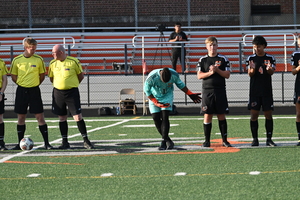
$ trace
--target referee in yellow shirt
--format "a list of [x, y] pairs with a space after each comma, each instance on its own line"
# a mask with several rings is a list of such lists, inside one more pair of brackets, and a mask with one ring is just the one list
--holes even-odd
[[[38, 122], [39, 128], [44, 140], [45, 149], [53, 149], [48, 140], [48, 127], [45, 121], [44, 116], [43, 101], [42, 103], [41, 92], [39, 86], [44, 80], [46, 71], [44, 62], [42, 57], [36, 54], [35, 53], [37, 46], [37, 41], [32, 38], [26, 38], [24, 41], [24, 53], [18, 56], [13, 59], [10, 71], [12, 79], [18, 86], [16, 91], [15, 106], [14, 111], [17, 113], [18, 117], [17, 129], [19, 142], [24, 136], [26, 128], [25, 122], [28, 106], [29, 108], [29, 112], [34, 114]], [[11, 150], [20, 150], [19, 143]]]
[[63, 149], [69, 149], [70, 147], [68, 142], [68, 138], [67, 107], [77, 124], [77, 126], [83, 138], [84, 142], [84, 147], [87, 149], [92, 149], [94, 148], [87, 136], [87, 132], [85, 122], [82, 116], [81, 109], [80, 96], [79, 92], [78, 87], [80, 83], [84, 77], [81, 64], [78, 59], [70, 56], [67, 56], [64, 47], [61, 45], [55, 45], [52, 50], [52, 54], [54, 58], [50, 63], [48, 74], [49, 77], [54, 86], [52, 96], [52, 112], [59, 116], [59, 126], [62, 137], [62, 145], [58, 148]]
[[5, 95], [4, 93], [7, 86], [7, 75], [8, 71], [4, 61], [1, 58], [0, 61], [0, 151], [7, 150], [7, 149], [5, 146], [4, 137], [5, 131], [3, 117], [4, 111], [5, 113], [4, 106], [4, 101]]

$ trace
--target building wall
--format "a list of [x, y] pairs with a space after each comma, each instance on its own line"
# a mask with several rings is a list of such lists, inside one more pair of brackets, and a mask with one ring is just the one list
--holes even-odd
[[[199, 26], [238, 25], [242, 24], [246, 25], [259, 24], [260, 21], [272, 23], [284, 23], [293, 16], [293, 0], [251, 0], [251, 5], [281, 5], [281, 15], [275, 17], [269, 16], [260, 16], [253, 18], [247, 9], [252, 9], [247, 0], [217, 0], [213, 1], [209, 0], [131, 0], [84, 0], [84, 27], [114, 27], [118, 26], [125, 27], [135, 27], [137, 17], [138, 21], [138, 27], [153, 27], [158, 23], [164, 23], [168, 25], [173, 25], [175, 21], [181, 21], [185, 26], [190, 18], [191, 26]], [[70, 0], [66, 1], [52, 0], [31, 0], [31, 13], [28, 9], [28, 0], [1, 0], [0, 15], [0, 28], [28, 28], [31, 23], [33, 28], [38, 27], [82, 27], [82, 17], [81, 0]], [[300, 1], [297, 1], [297, 13], [300, 13]], [[190, 2], [190, 17], [188, 14], [188, 1]], [[272, 19], [276, 22], [271, 22], [265, 19]], [[246, 19], [241, 24], [241, 19]], [[135, 7], [137, 1], [137, 10]], [[32, 20], [30, 22], [30, 15]]]

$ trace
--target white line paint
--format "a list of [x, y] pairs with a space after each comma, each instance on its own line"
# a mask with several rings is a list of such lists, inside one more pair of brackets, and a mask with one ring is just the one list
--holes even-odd
[[[44, 146], [45, 145], [40, 145], [38, 146], [33, 148], [32, 150], [28, 151], [22, 151], [18, 153], [4, 157], [1, 160], [0, 158], [0, 163], [2, 163], [11, 159], [17, 157], [21, 156], [27, 153], [35, 150]], [[123, 123], [125, 123], [129, 121], [130, 120], [124, 120], [113, 124], [101, 127], [98, 127], [94, 129], [92, 129], [86, 132], [88, 133], [103, 129], [108, 128], [119, 125]], [[71, 136], [68, 136], [68, 138], [73, 138], [79, 136], [81, 136], [81, 133], [78, 133]], [[61, 138], [56, 140], [55, 140], [51, 142], [50, 143], [50, 144], [55, 143], [57, 143], [61, 141], [62, 140]]]

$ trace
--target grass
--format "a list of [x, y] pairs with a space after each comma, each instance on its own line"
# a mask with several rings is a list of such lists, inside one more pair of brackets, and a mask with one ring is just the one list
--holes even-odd
[[[9, 151], [0, 152], [0, 160], [11, 156], [10, 160], [0, 163], [0, 189], [1, 199], [163, 199], [298, 199], [300, 165], [299, 158], [299, 147], [295, 146], [297, 139], [294, 116], [274, 116], [274, 140], [279, 147], [265, 147], [264, 120], [259, 120], [259, 126], [260, 147], [250, 147], [251, 137], [249, 122], [249, 116], [227, 116], [229, 138], [234, 148], [228, 148], [221, 147], [217, 119], [213, 120], [212, 139], [212, 148], [201, 148], [203, 137], [202, 117], [176, 116], [171, 116], [171, 136], [174, 140], [177, 150], [165, 151], [158, 151], [157, 148], [160, 142], [159, 135], [154, 127], [141, 127], [143, 125], [154, 125], [150, 116], [136, 118], [119, 116], [117, 117], [85, 118], [91, 141], [95, 144], [96, 149], [88, 150], [83, 149], [82, 140], [77, 128], [70, 128], [77, 125], [70, 120], [69, 125], [69, 133], [72, 150], [55, 150], [47, 151], [40, 148], [30, 152], [21, 152], [20, 156], [15, 155], [21, 151]], [[6, 130], [5, 141], [9, 147], [13, 147], [17, 139], [15, 119], [8, 119], [5, 124]], [[26, 122], [27, 127], [26, 132], [35, 142], [35, 148], [42, 144], [42, 138], [37, 128], [37, 124], [32, 118]], [[50, 141], [54, 141], [60, 138], [57, 119], [48, 119], [47, 123], [49, 127]], [[36, 177], [26, 177], [31, 174], [41, 174]], [[250, 175], [251, 172], [259, 172], [259, 175]], [[57, 147], [61, 142], [51, 144]], [[229, 149], [235, 149], [231, 153]]]

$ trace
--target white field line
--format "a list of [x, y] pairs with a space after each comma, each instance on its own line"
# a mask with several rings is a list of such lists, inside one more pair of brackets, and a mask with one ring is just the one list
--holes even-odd
[[[15, 157], [21, 156], [27, 153], [35, 150], [39, 148], [44, 146], [45, 145], [40, 145], [36, 147], [35, 147], [31, 150], [27, 151], [23, 151], [9, 156], [3, 157], [5, 158], [0, 159], [0, 163], [2, 163], [11, 159]], [[101, 127], [98, 127], [94, 129], [88, 130], [87, 133], [93, 132], [99, 130], [106, 128], [108, 128], [124, 123], [128, 122], [130, 120], [124, 120], [113, 124]], [[81, 135], [81, 133], [78, 133], [71, 136], [68, 136], [68, 138], [71, 138], [76, 137]], [[56, 143], [61, 141], [61, 137], [60, 139], [55, 140], [51, 142], [50, 141], [50, 145], [52, 143]]]
[[[87, 122], [91, 122], [112, 121], [119, 121], [123, 122], [124, 120], [129, 121], [150, 121], [154, 120], [150, 118], [146, 119], [145, 118], [133, 119], [125, 119], [119, 118], [117, 119], [85, 119], [83, 120]], [[183, 120], [203, 120], [203, 117], [187, 118], [175, 118], [171, 117], [168, 119], [173, 120], [178, 120], [182, 121]], [[226, 117], [226, 119], [231, 120], [240, 120], [244, 119], [246, 120], [250, 120], [250, 114], [249, 117]], [[278, 116], [273, 116], [273, 119], [294, 119], [297, 117], [295, 116], [282, 116], [284, 117]], [[46, 122], [50, 123], [56, 123], [60, 121], [58, 120], [46, 120]], [[8, 120], [4, 120], [4, 122], [9, 123], [17, 123], [17, 121], [15, 119], [14, 121]], [[37, 123], [37, 121], [35, 120], [26, 120], [26, 122], [32, 122]], [[264, 119], [264, 116], [260, 116], [259, 119]], [[213, 119], [217, 119], [215, 116]]]

